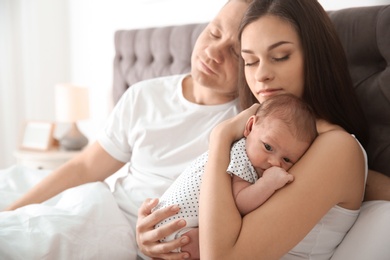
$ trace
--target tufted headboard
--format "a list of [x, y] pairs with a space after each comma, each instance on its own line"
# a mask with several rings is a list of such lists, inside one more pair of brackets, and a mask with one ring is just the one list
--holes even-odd
[[[386, 6], [379, 6], [351, 8], [327, 12], [334, 24], [346, 51], [351, 75], [359, 98], [370, 126], [370, 140], [367, 150], [370, 168], [385, 173], [390, 177], [390, 28], [390, 5]], [[154, 77], [189, 72], [190, 68], [191, 53], [197, 37], [207, 24], [189, 24], [175, 26], [128, 30], [123, 30], [115, 32], [115, 47], [113, 92], [115, 103], [126, 89], [134, 83], [138, 81]]]
[[114, 87], [113, 91], [115, 103], [127, 88], [136, 82], [147, 79], [162, 76], [179, 74], [189, 72], [191, 64], [191, 53], [197, 38], [207, 24], [191, 24], [176, 26], [160, 27], [143, 29], [121, 30], [116, 32], [114, 41], [115, 45], [114, 72]]

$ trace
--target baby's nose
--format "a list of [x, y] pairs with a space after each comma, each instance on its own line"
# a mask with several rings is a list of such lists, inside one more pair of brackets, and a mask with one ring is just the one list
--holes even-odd
[[268, 163], [272, 166], [282, 167], [281, 166], [282, 164], [280, 159], [275, 156], [270, 156], [268, 160]]

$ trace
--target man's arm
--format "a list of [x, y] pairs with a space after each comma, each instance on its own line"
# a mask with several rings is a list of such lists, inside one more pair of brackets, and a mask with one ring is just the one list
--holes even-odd
[[65, 190], [82, 184], [98, 181], [102, 181], [120, 169], [125, 163], [118, 161], [112, 157], [96, 142], [85, 149], [82, 153], [66, 163], [50, 174], [39, 183], [33, 187], [25, 194], [5, 209], [6, 210], [13, 210], [26, 205], [43, 202], [51, 198]]

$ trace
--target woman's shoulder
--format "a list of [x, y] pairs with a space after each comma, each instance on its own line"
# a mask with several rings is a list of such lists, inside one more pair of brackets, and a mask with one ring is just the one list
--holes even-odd
[[[325, 170], [331, 166], [332, 170], [330, 174], [335, 176], [343, 172], [357, 172], [364, 168], [366, 162], [365, 159], [365, 153], [359, 143], [353, 135], [349, 133], [339, 126], [330, 124], [326, 122], [319, 122], [317, 126], [319, 134], [302, 159], [304, 159], [305, 165], [311, 165], [319, 173], [321, 168]], [[362, 162], [360, 164], [356, 162]]]
[[317, 143], [332, 144], [336, 145], [340, 150], [347, 149], [355, 149], [362, 150], [358, 142], [354, 136], [346, 131], [341, 127], [337, 125], [327, 122], [323, 120], [317, 121], [317, 128], [319, 134], [317, 140], [316, 138]]
[[[298, 166], [295, 170], [296, 180], [301, 178], [309, 180], [314, 189], [323, 188], [332, 190], [333, 198], [335, 203], [343, 207], [350, 209], [357, 209], [362, 198], [367, 164], [365, 157], [364, 152], [356, 139], [352, 135], [341, 128], [336, 128], [321, 132], [309, 149], [301, 159]], [[346, 185], [350, 188], [345, 189]]]
[[364, 151], [355, 137], [351, 134], [340, 128], [335, 129], [320, 133], [313, 143], [309, 150], [312, 150], [316, 152], [316, 154], [329, 157], [328, 159], [342, 159], [346, 161], [346, 162], [350, 161], [352, 162], [359, 159], [359, 160], [364, 158]]
[[[334, 127], [320, 133], [307, 152], [308, 161], [319, 167], [324, 167], [325, 171], [328, 169], [328, 173], [334, 177], [341, 178], [343, 175], [349, 182], [351, 177], [361, 176], [359, 175], [366, 170], [367, 163], [364, 150], [355, 137], [340, 127]], [[316, 169], [320, 172], [319, 168]]]
[[336, 127], [334, 128], [329, 129], [326, 131], [320, 132], [316, 140], [317, 141], [321, 143], [334, 144], [338, 147], [337, 148], [342, 150], [345, 149], [352, 149], [350, 148], [361, 150], [359, 143], [353, 134], [349, 133], [340, 127]]

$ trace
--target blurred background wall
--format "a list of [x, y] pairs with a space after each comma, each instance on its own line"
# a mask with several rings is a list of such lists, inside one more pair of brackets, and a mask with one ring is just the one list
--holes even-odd
[[[202, 22], [206, 22], [212, 19], [226, 1], [224, 0], [65, 0], [0, 0], [0, 169], [8, 167], [16, 162], [13, 153], [18, 147], [24, 123], [29, 120], [55, 121], [54, 114], [54, 87], [57, 83], [68, 82], [88, 87], [90, 91], [91, 118], [80, 123], [81, 130], [93, 141], [97, 132], [103, 125], [112, 107], [110, 100], [114, 50], [113, 40], [115, 30]], [[390, 0], [365, 0], [347, 1], [319, 0], [326, 10], [333, 10], [355, 6], [378, 5], [390, 4]]]

